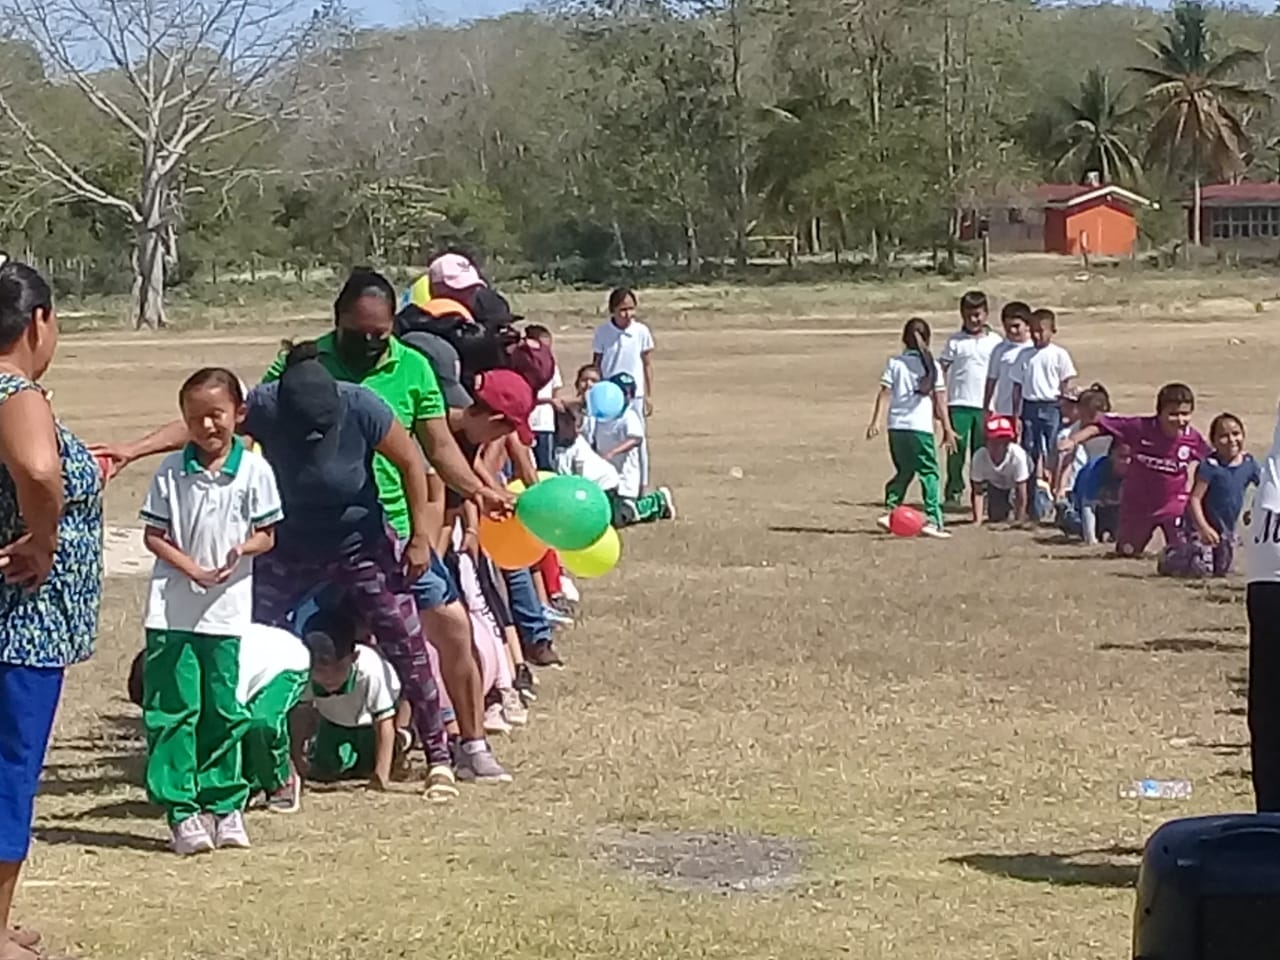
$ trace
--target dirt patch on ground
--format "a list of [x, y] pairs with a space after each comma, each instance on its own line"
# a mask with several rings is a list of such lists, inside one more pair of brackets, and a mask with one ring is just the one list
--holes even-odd
[[630, 831], [609, 831], [601, 838], [601, 851], [606, 860], [619, 869], [658, 881], [660, 885], [671, 889], [735, 893], [765, 893], [788, 889], [801, 881], [805, 845], [800, 841], [778, 837], [732, 832], [669, 831], [655, 828]]

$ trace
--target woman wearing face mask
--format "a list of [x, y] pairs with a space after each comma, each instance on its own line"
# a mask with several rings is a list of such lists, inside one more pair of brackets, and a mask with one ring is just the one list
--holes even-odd
[[[362, 384], [383, 399], [401, 424], [417, 436], [434, 471], [428, 481], [436, 485], [437, 500], [444, 500], [440, 480], [486, 515], [511, 511], [515, 497], [504, 489], [486, 484], [463, 455], [448, 426], [444, 400], [427, 358], [392, 338], [396, 296], [388, 280], [372, 270], [356, 269], [335, 298], [335, 331], [316, 339], [317, 360], [337, 381]], [[440, 654], [442, 678], [456, 710], [462, 742], [457, 771], [459, 779], [483, 782], [509, 782], [511, 778], [491, 754], [483, 732], [483, 695], [480, 671], [473, 652], [470, 620], [449, 570], [432, 551], [426, 570], [411, 587], [428, 639]], [[388, 522], [405, 541], [412, 532], [404, 486], [398, 471], [380, 454], [373, 462], [377, 488]], [[113, 472], [136, 458], [180, 447], [186, 435], [173, 424], [122, 448], [102, 447], [97, 450], [112, 459]], [[286, 366], [283, 355], [268, 369], [264, 382], [277, 381]], [[438, 541], [438, 530], [432, 530], [429, 543]]]

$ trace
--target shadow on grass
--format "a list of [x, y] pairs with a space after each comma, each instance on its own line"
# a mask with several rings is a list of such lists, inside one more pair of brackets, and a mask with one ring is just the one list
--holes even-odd
[[64, 762], [45, 764], [38, 792], [41, 796], [62, 797], [101, 793], [123, 785], [143, 785], [146, 758], [144, 753], [97, 756], [83, 762]]
[[863, 536], [880, 535], [881, 531], [873, 530], [831, 527], [827, 526], [783, 525], [771, 525], [766, 528], [769, 532], [776, 533], [811, 535], [842, 536]]
[[168, 849], [167, 843], [159, 837], [133, 834], [123, 832], [59, 827], [36, 827], [32, 832], [33, 837], [40, 842], [55, 845], [72, 845], [114, 849], [123, 848], [149, 852], [164, 851]]
[[1025, 853], [1017, 854], [975, 853], [946, 859], [942, 862], [968, 867], [992, 875], [1018, 880], [1064, 886], [1088, 886], [1104, 888], [1121, 888], [1135, 886], [1138, 874], [1138, 864], [1122, 862], [1142, 855], [1141, 848], [1119, 845], [1104, 848], [1087, 849], [1063, 853]]
[[1193, 653], [1200, 652], [1238, 653], [1247, 651], [1247, 645], [1192, 637], [1164, 637], [1133, 643], [1104, 643], [1097, 646], [1098, 651], [1129, 651], [1152, 652]]
[[161, 808], [143, 800], [122, 800], [103, 804], [64, 818], [70, 821], [79, 821], [103, 818], [116, 819], [156, 819], [162, 814]]

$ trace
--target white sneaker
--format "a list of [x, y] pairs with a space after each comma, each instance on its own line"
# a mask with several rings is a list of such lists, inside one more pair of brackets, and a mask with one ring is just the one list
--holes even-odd
[[889, 514], [879, 517], [876, 521], [876, 525], [883, 530], [887, 532], [891, 532], [891, 523]]
[[212, 851], [215, 845], [206, 828], [202, 816], [196, 815], [187, 818], [171, 827], [171, 847], [175, 853], [184, 856], [189, 856]]
[[561, 579], [561, 592], [567, 601], [573, 604], [577, 604], [581, 602], [581, 597], [580, 592], [569, 575], [562, 572]]
[[507, 723], [512, 726], [526, 726], [529, 720], [529, 713], [520, 696], [514, 689], [505, 689], [501, 691], [502, 699], [501, 707], [503, 716]]
[[664, 486], [658, 488], [658, 493], [662, 496], [665, 507], [661, 515], [661, 519], [675, 519], [677, 515], [673, 495], [669, 487]]
[[503, 716], [503, 704], [494, 704], [486, 708], [484, 716], [484, 730], [490, 734], [510, 734], [512, 727]]
[[928, 524], [922, 528], [921, 533], [924, 536], [933, 539], [944, 540], [953, 538], [950, 532], [931, 524]]
[[219, 849], [230, 848], [247, 849], [251, 846], [241, 811], [235, 811], [215, 820], [214, 845]]

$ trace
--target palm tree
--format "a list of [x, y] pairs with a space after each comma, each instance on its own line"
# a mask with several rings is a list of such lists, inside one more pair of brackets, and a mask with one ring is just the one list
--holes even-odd
[[1125, 90], [1114, 91], [1106, 74], [1096, 67], [1089, 70], [1081, 84], [1075, 100], [1064, 98], [1059, 102], [1059, 110], [1065, 121], [1057, 133], [1055, 172], [1068, 170], [1077, 181], [1090, 172], [1098, 172], [1103, 183], [1118, 183], [1130, 186], [1138, 185], [1142, 176], [1142, 163], [1128, 143], [1131, 132], [1129, 125], [1135, 109], [1125, 103]]
[[1201, 185], [1203, 177], [1224, 178], [1244, 172], [1249, 137], [1237, 110], [1266, 102], [1269, 94], [1230, 77], [1242, 68], [1260, 62], [1260, 52], [1235, 46], [1221, 54], [1215, 49], [1214, 38], [1207, 25], [1205, 6], [1200, 2], [1185, 2], [1175, 5], [1171, 23], [1165, 27], [1165, 38], [1156, 45], [1143, 43], [1156, 63], [1129, 68], [1149, 82], [1144, 101], [1155, 115], [1148, 137], [1147, 160], [1163, 156], [1169, 173], [1179, 169], [1189, 172], [1194, 182], [1192, 230], [1194, 243], [1201, 244]]

